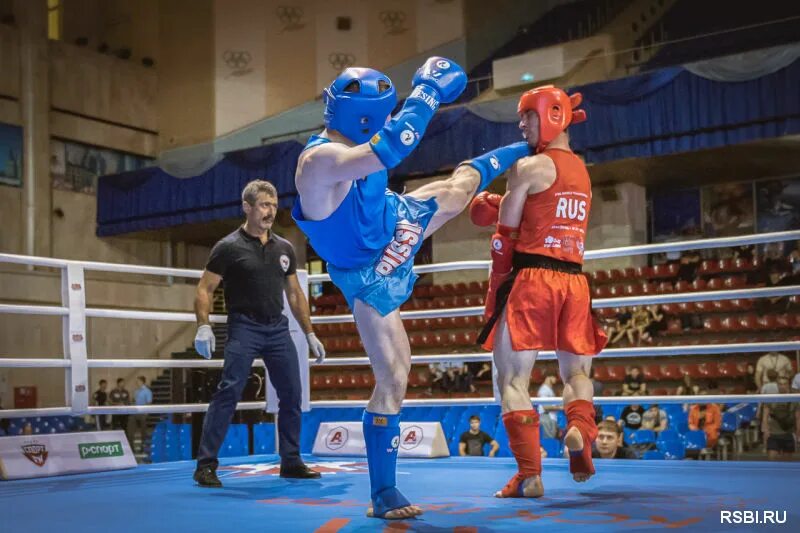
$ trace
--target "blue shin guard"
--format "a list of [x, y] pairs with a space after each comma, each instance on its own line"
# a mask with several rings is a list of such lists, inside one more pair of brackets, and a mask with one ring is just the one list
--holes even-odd
[[366, 448], [371, 489], [371, 496], [374, 517], [383, 518], [387, 512], [410, 505], [409, 501], [404, 497], [396, 487], [396, 467], [400, 434], [399, 422], [400, 414], [386, 415], [371, 413], [365, 410], [363, 417], [363, 430]]
[[481, 182], [478, 188], [477, 192], [481, 192], [496, 178], [510, 168], [518, 159], [534, 154], [527, 142], [522, 141], [495, 149], [464, 163], [473, 167], [478, 170], [481, 176]]

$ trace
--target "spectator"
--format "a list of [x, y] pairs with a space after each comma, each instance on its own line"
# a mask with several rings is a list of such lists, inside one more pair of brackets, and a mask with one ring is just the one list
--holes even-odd
[[793, 373], [793, 369], [790, 358], [778, 352], [771, 352], [764, 355], [759, 358], [756, 365], [755, 376], [756, 383], [759, 389], [761, 388], [764, 383], [765, 372], [769, 369], [773, 369], [781, 376], [790, 377]]
[[[130, 405], [130, 394], [124, 387], [125, 380], [122, 378], [118, 378], [116, 384], [116, 388], [112, 390], [109, 396], [109, 403], [113, 406], [125, 406]], [[127, 431], [128, 427], [128, 415], [112, 415], [112, 429], [121, 429]]]
[[778, 372], [773, 369], [768, 369], [766, 372], [766, 376], [765, 381], [761, 387], [760, 392], [762, 394], [779, 394], [777, 382], [779, 376]]
[[[108, 382], [102, 378], [97, 385], [97, 389], [94, 393], [94, 404], [101, 407], [105, 407], [106, 403], [108, 403], [108, 392], [105, 391], [108, 387]], [[96, 415], [94, 418], [98, 430], [108, 429], [108, 422], [106, 419], [106, 415]]]
[[[556, 411], [560, 408], [554, 405], [544, 406], [539, 404], [538, 409], [540, 416], [540, 429], [542, 437], [551, 438], [558, 438], [558, 432]], [[537, 391], [537, 397], [542, 398], [551, 398], [556, 396], [554, 389], [557, 379], [553, 373], [546, 375], [542, 384]]]
[[633, 365], [624, 379], [622, 395], [624, 396], [639, 395], [643, 395], [647, 393], [646, 383], [644, 383], [641, 368], [637, 365]]
[[473, 376], [473, 380], [477, 382], [491, 381], [492, 370], [490, 362], [484, 362], [482, 363], [467, 363], [468, 368]]
[[[791, 460], [792, 456], [796, 450], [796, 439], [800, 437], [800, 410], [797, 403], [790, 403], [779, 403], [763, 404], [764, 414], [762, 425], [769, 460]], [[788, 377], [780, 376], [777, 383], [780, 394], [786, 394], [790, 392]]]
[[744, 245], [733, 248], [733, 257], [736, 259], [742, 259], [752, 261], [754, 252], [752, 245]]
[[744, 378], [745, 384], [745, 390], [747, 394], [754, 394], [758, 392], [759, 388], [756, 382], [755, 377], [755, 369], [754, 364], [748, 363], [746, 367], [746, 374]]
[[700, 263], [701, 257], [698, 251], [692, 250], [682, 253], [680, 260], [680, 264], [677, 275], [677, 279], [684, 281], [691, 283], [691, 282], [695, 281]]
[[615, 459], [632, 459], [636, 458], [635, 454], [624, 445], [623, 440], [623, 434], [621, 428], [613, 421], [604, 420], [597, 424], [598, 432], [592, 453], [592, 458]]
[[445, 378], [446, 373], [444, 367], [442, 363], [429, 363], [429, 369], [431, 376], [429, 392], [433, 395], [434, 388], [438, 388], [443, 391], [446, 391]]
[[[137, 380], [139, 386], [134, 394], [135, 405], [140, 406], [150, 405], [153, 401], [152, 391], [146, 385], [146, 378], [140, 375]], [[139, 431], [141, 435], [141, 442], [144, 443], [146, 436], [146, 424], [147, 414], [136, 414], [133, 417], [129, 438], [129, 442], [133, 443]]]
[[625, 427], [632, 430], [637, 430], [641, 428], [644, 414], [645, 414], [645, 410], [638, 404], [631, 404], [624, 408], [620, 416], [619, 424], [621, 427]]
[[800, 392], [800, 372], [796, 373], [791, 383], [791, 389], [793, 393], [795, 393]]
[[644, 342], [652, 342], [648, 329], [652, 321], [651, 314], [646, 307], [635, 307], [631, 320], [631, 326], [627, 332], [629, 343], [630, 345], [634, 345], [634, 339], [637, 346]]
[[[787, 297], [775, 296], [777, 297], [761, 298], [756, 300], [756, 309], [759, 313], [778, 312], [786, 312], [789, 301]], [[783, 270], [774, 265], [769, 271], [763, 285], [768, 288], [786, 286], [794, 284], [795, 280]]]
[[499, 444], [486, 433], [480, 430], [480, 417], [476, 415], [472, 415], [469, 420], [470, 425], [470, 429], [462, 434], [459, 441], [459, 456], [484, 456], [484, 444], [490, 444], [489, 457], [494, 457], [499, 448]]
[[652, 305], [647, 308], [650, 315], [650, 320], [648, 325], [645, 330], [647, 337], [644, 339], [650, 342], [655, 337], [667, 329], [667, 325], [665, 315], [661, 310], [659, 305]]
[[717, 444], [722, 421], [722, 417], [720, 409], [718, 405], [713, 403], [707, 404], [694, 404], [690, 407], [689, 412], [688, 425], [690, 430], [703, 430], [706, 436], [707, 447], [712, 448]]
[[458, 391], [463, 392], [468, 392], [473, 393], [477, 390], [473, 384], [474, 378], [469, 366], [465, 362], [460, 368], [459, 379], [457, 387], [456, 387]]
[[689, 395], [696, 395], [700, 394], [700, 387], [693, 383], [692, 377], [688, 374], [684, 374], [682, 384], [677, 387], [676, 395], [680, 396]]
[[633, 333], [633, 313], [632, 308], [621, 308], [616, 317], [615, 327], [616, 331], [616, 336], [612, 338], [609, 333], [610, 343], [615, 344], [624, 337], [627, 337], [630, 343], [632, 343]]
[[667, 413], [656, 404], [652, 404], [642, 416], [642, 420], [641, 429], [647, 429], [652, 430], [657, 433], [667, 429], [668, 425], [668, 418]]

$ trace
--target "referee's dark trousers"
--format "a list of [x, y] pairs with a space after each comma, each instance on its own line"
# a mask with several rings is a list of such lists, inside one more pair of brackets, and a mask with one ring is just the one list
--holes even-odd
[[270, 381], [275, 388], [279, 399], [278, 428], [281, 464], [287, 468], [300, 463], [299, 446], [301, 427], [301, 383], [296, 348], [289, 333], [287, 316], [281, 315], [269, 321], [256, 321], [242, 314], [230, 313], [228, 317], [228, 338], [225, 345], [223, 373], [216, 391], [213, 395], [204, 421], [202, 435], [197, 456], [198, 466], [218, 466], [217, 456], [226, 434], [236, 407], [251, 373], [251, 368], [255, 357], [262, 356], [267, 369]]

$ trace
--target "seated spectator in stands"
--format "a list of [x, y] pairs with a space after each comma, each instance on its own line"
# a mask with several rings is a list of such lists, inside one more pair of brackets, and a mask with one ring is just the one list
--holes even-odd
[[733, 259], [742, 259], [752, 261], [754, 254], [754, 250], [752, 245], [744, 245], [733, 248]]
[[628, 333], [632, 328], [632, 311], [626, 307], [619, 310], [616, 316], [616, 336], [612, 337], [609, 334], [610, 344], [616, 344], [621, 338], [629, 335]]
[[646, 384], [643, 380], [641, 367], [634, 365], [630, 369], [623, 382], [623, 387], [622, 396], [643, 395], [647, 393], [647, 388]]
[[744, 377], [745, 385], [745, 389], [747, 394], [754, 394], [758, 392], [759, 388], [756, 382], [755, 375], [755, 367], [749, 362], [746, 367], [746, 374]]
[[620, 416], [618, 423], [621, 427], [625, 427], [632, 430], [636, 430], [641, 429], [643, 418], [645, 411], [639, 404], [631, 404], [624, 408]]
[[[556, 411], [560, 408], [554, 405], [539, 405], [538, 409], [540, 416], [540, 429], [541, 437], [546, 438], [558, 438], [558, 432]], [[546, 375], [542, 384], [537, 391], [537, 397], [542, 398], [551, 398], [556, 397], [554, 389], [557, 379], [553, 373]]]
[[[791, 460], [792, 456], [796, 450], [796, 440], [800, 438], [800, 408], [797, 403], [771, 403], [763, 405], [764, 413], [762, 425], [769, 460]], [[790, 391], [788, 378], [780, 376], [777, 383], [780, 394], [788, 394]]]
[[796, 373], [791, 383], [791, 389], [793, 393], [795, 393], [800, 392], [800, 372]]
[[678, 270], [677, 279], [691, 283], [696, 279], [699, 266], [701, 261], [701, 257], [699, 252], [695, 250], [690, 250], [682, 253], [679, 261], [680, 265]]
[[636, 458], [635, 454], [624, 445], [623, 440], [623, 433], [620, 427], [613, 421], [604, 420], [597, 424], [598, 432], [592, 453], [592, 458], [615, 459], [632, 459]]
[[769, 274], [774, 271], [787, 271], [789, 266], [788, 258], [784, 256], [783, 249], [783, 243], [779, 242], [769, 243], [764, 245], [764, 257], [761, 262], [761, 266], [759, 271], [760, 275], [759, 281], [763, 283], [767, 281]]
[[661, 310], [659, 305], [652, 305], [647, 307], [650, 317], [649, 323], [646, 328], [645, 331], [647, 335], [644, 339], [648, 342], [652, 342], [652, 339], [667, 329], [667, 323], [665, 315]]
[[[717, 445], [722, 419], [721, 409], [718, 404], [712, 403], [707, 404], [695, 404], [690, 407], [688, 423], [690, 430], [702, 430], [706, 435], [707, 447], [712, 448]], [[715, 381], [709, 380], [707, 389], [699, 393], [702, 394], [717, 394], [717, 385]]]
[[684, 374], [682, 384], [678, 386], [676, 391], [676, 395], [680, 396], [689, 395], [696, 395], [700, 394], [700, 387], [693, 383], [692, 377], [688, 374]]
[[652, 340], [649, 333], [647, 331], [651, 322], [651, 313], [644, 307], [634, 307], [634, 311], [631, 320], [631, 326], [626, 333], [628, 337], [629, 344], [639, 346], [643, 342], [651, 342]]
[[760, 394], [778, 394], [778, 387], [777, 383], [779, 376], [778, 372], [773, 369], [768, 369], [766, 372], [766, 376], [763, 384], [760, 390]]
[[473, 383], [474, 377], [468, 365], [465, 363], [460, 367], [459, 376], [459, 380], [457, 384], [456, 390], [460, 392], [476, 392], [476, 389]]
[[491, 381], [492, 371], [491, 364], [488, 362], [476, 362], [474, 363], [466, 363], [469, 370], [473, 377], [473, 380], [478, 382], [487, 381]]
[[[775, 296], [777, 297], [762, 298], [756, 299], [755, 310], [761, 314], [772, 312], [780, 313], [786, 311], [789, 301], [789, 297], [785, 297]], [[794, 280], [788, 276], [786, 270], [780, 270], [776, 267], [772, 267], [768, 274], [763, 286], [768, 288], [773, 287], [780, 287], [794, 284]]]
[[764, 355], [759, 358], [756, 365], [755, 376], [756, 383], [760, 390], [764, 382], [765, 372], [770, 369], [775, 370], [779, 376], [791, 377], [793, 373], [793, 369], [791, 361], [787, 356], [777, 352], [771, 352]]
[[668, 425], [668, 418], [667, 413], [656, 404], [652, 404], [642, 416], [642, 420], [641, 429], [646, 429], [651, 430], [657, 433], [667, 429]]
[[494, 457], [499, 448], [499, 444], [486, 433], [480, 430], [480, 417], [476, 415], [470, 416], [470, 429], [462, 434], [459, 441], [459, 456], [484, 456], [484, 444], [490, 444], [489, 457]]
[[447, 390], [446, 389], [445, 382], [445, 378], [446, 372], [442, 363], [430, 363], [429, 366], [429, 371], [431, 375], [429, 392], [433, 394], [433, 390], [437, 388], [443, 391]]

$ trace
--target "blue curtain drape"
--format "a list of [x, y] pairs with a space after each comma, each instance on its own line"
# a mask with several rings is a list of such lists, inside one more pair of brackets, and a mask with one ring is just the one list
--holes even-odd
[[[697, 76], [682, 68], [669, 68], [642, 75], [576, 87], [569, 92], [582, 92], [589, 121], [570, 128], [571, 145], [591, 163], [637, 157], [647, 157], [708, 148], [800, 133], [800, 61], [795, 61], [786, 67], [763, 77], [739, 82], [720, 82]], [[295, 196], [294, 175], [297, 158], [303, 147], [298, 142], [290, 141], [231, 153], [208, 171], [194, 178], [178, 179], [156, 168], [100, 178], [98, 186], [98, 235], [103, 236], [240, 216], [240, 192], [246, 181], [265, 177], [278, 188], [281, 207], [290, 207]], [[484, 119], [462, 106], [437, 113], [422, 142], [412, 155], [391, 173], [396, 177], [438, 173], [496, 147], [520, 140], [517, 122], [497, 122]]]

